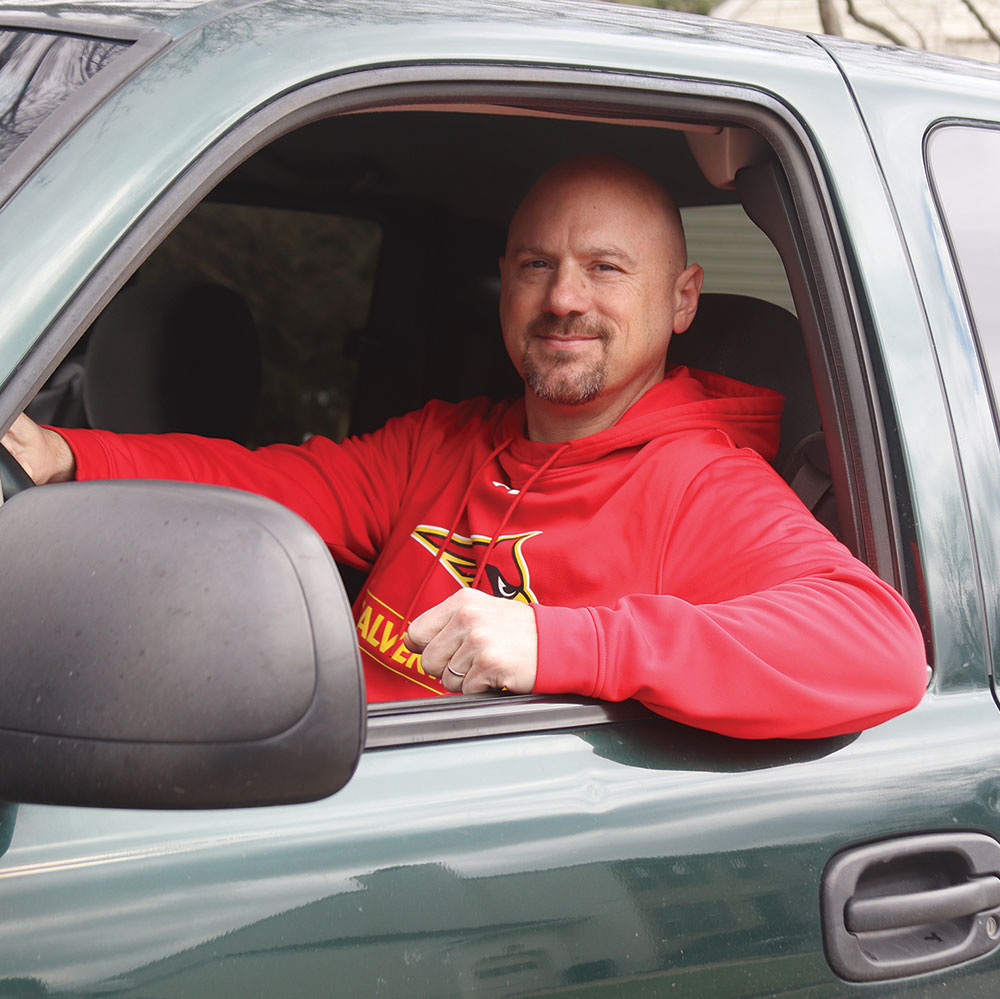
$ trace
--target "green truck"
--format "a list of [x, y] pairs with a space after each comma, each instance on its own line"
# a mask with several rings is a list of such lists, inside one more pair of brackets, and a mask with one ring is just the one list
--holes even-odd
[[538, 170], [576, 152], [614, 152], [649, 170], [674, 192], [709, 278], [701, 312], [675, 358], [781, 390], [787, 397], [781, 472], [842, 541], [906, 597], [925, 632], [930, 681], [919, 708], [862, 734], [814, 741], [742, 741], [684, 727], [635, 705], [541, 696], [460, 697], [365, 706], [358, 641], [348, 596], [357, 586], [306, 524], [266, 499], [177, 482], [75, 483], [28, 489], [16, 463], [3, 459], [0, 554], [0, 997], [661, 997], [995, 996], [1000, 982], [1000, 717], [992, 665], [1000, 650], [1000, 458], [996, 381], [1000, 366], [1000, 69], [985, 64], [639, 8], [548, 0], [259, 0], [3, 1], [0, 24], [0, 430], [26, 408], [42, 422], [133, 430], [191, 429], [259, 443], [365, 431], [428, 400], [511, 391], [496, 323], [496, 262], [510, 210]]

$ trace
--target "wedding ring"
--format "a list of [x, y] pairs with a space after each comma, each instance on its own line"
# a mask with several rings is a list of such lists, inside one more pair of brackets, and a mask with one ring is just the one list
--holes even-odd
[[446, 667], [446, 671], [450, 672], [454, 675], [459, 678], [463, 678], [467, 675], [468, 671], [464, 673], [454, 670], [450, 664]]

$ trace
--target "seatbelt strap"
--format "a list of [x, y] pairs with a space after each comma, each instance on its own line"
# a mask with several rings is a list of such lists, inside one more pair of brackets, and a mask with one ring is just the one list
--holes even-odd
[[802, 455], [800, 463], [789, 484], [805, 505], [811, 512], [815, 511], [832, 486], [831, 478], [818, 469], [806, 456]]

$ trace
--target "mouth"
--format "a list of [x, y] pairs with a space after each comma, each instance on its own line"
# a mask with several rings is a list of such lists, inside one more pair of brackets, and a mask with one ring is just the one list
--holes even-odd
[[590, 335], [565, 336], [553, 334], [537, 334], [532, 338], [540, 341], [551, 349], [560, 350], [566, 350], [578, 348], [594, 342], [600, 342], [602, 338], [598, 336]]
[[530, 324], [527, 331], [531, 341], [538, 341], [546, 348], [560, 352], [581, 349], [592, 343], [606, 344], [610, 337], [609, 331], [600, 322], [578, 316], [558, 317], [545, 314], [539, 317]]

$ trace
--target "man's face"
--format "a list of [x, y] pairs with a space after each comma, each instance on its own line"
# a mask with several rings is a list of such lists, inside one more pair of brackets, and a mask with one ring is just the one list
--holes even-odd
[[543, 178], [529, 194], [512, 220], [502, 271], [501, 319], [506, 347], [529, 392], [544, 403], [562, 407], [614, 405], [623, 399], [628, 404], [662, 378], [670, 333], [686, 328], [692, 316], [697, 290], [687, 316], [685, 295], [678, 288], [685, 267], [683, 241], [656, 187], [626, 172], [592, 166], [558, 170]]

